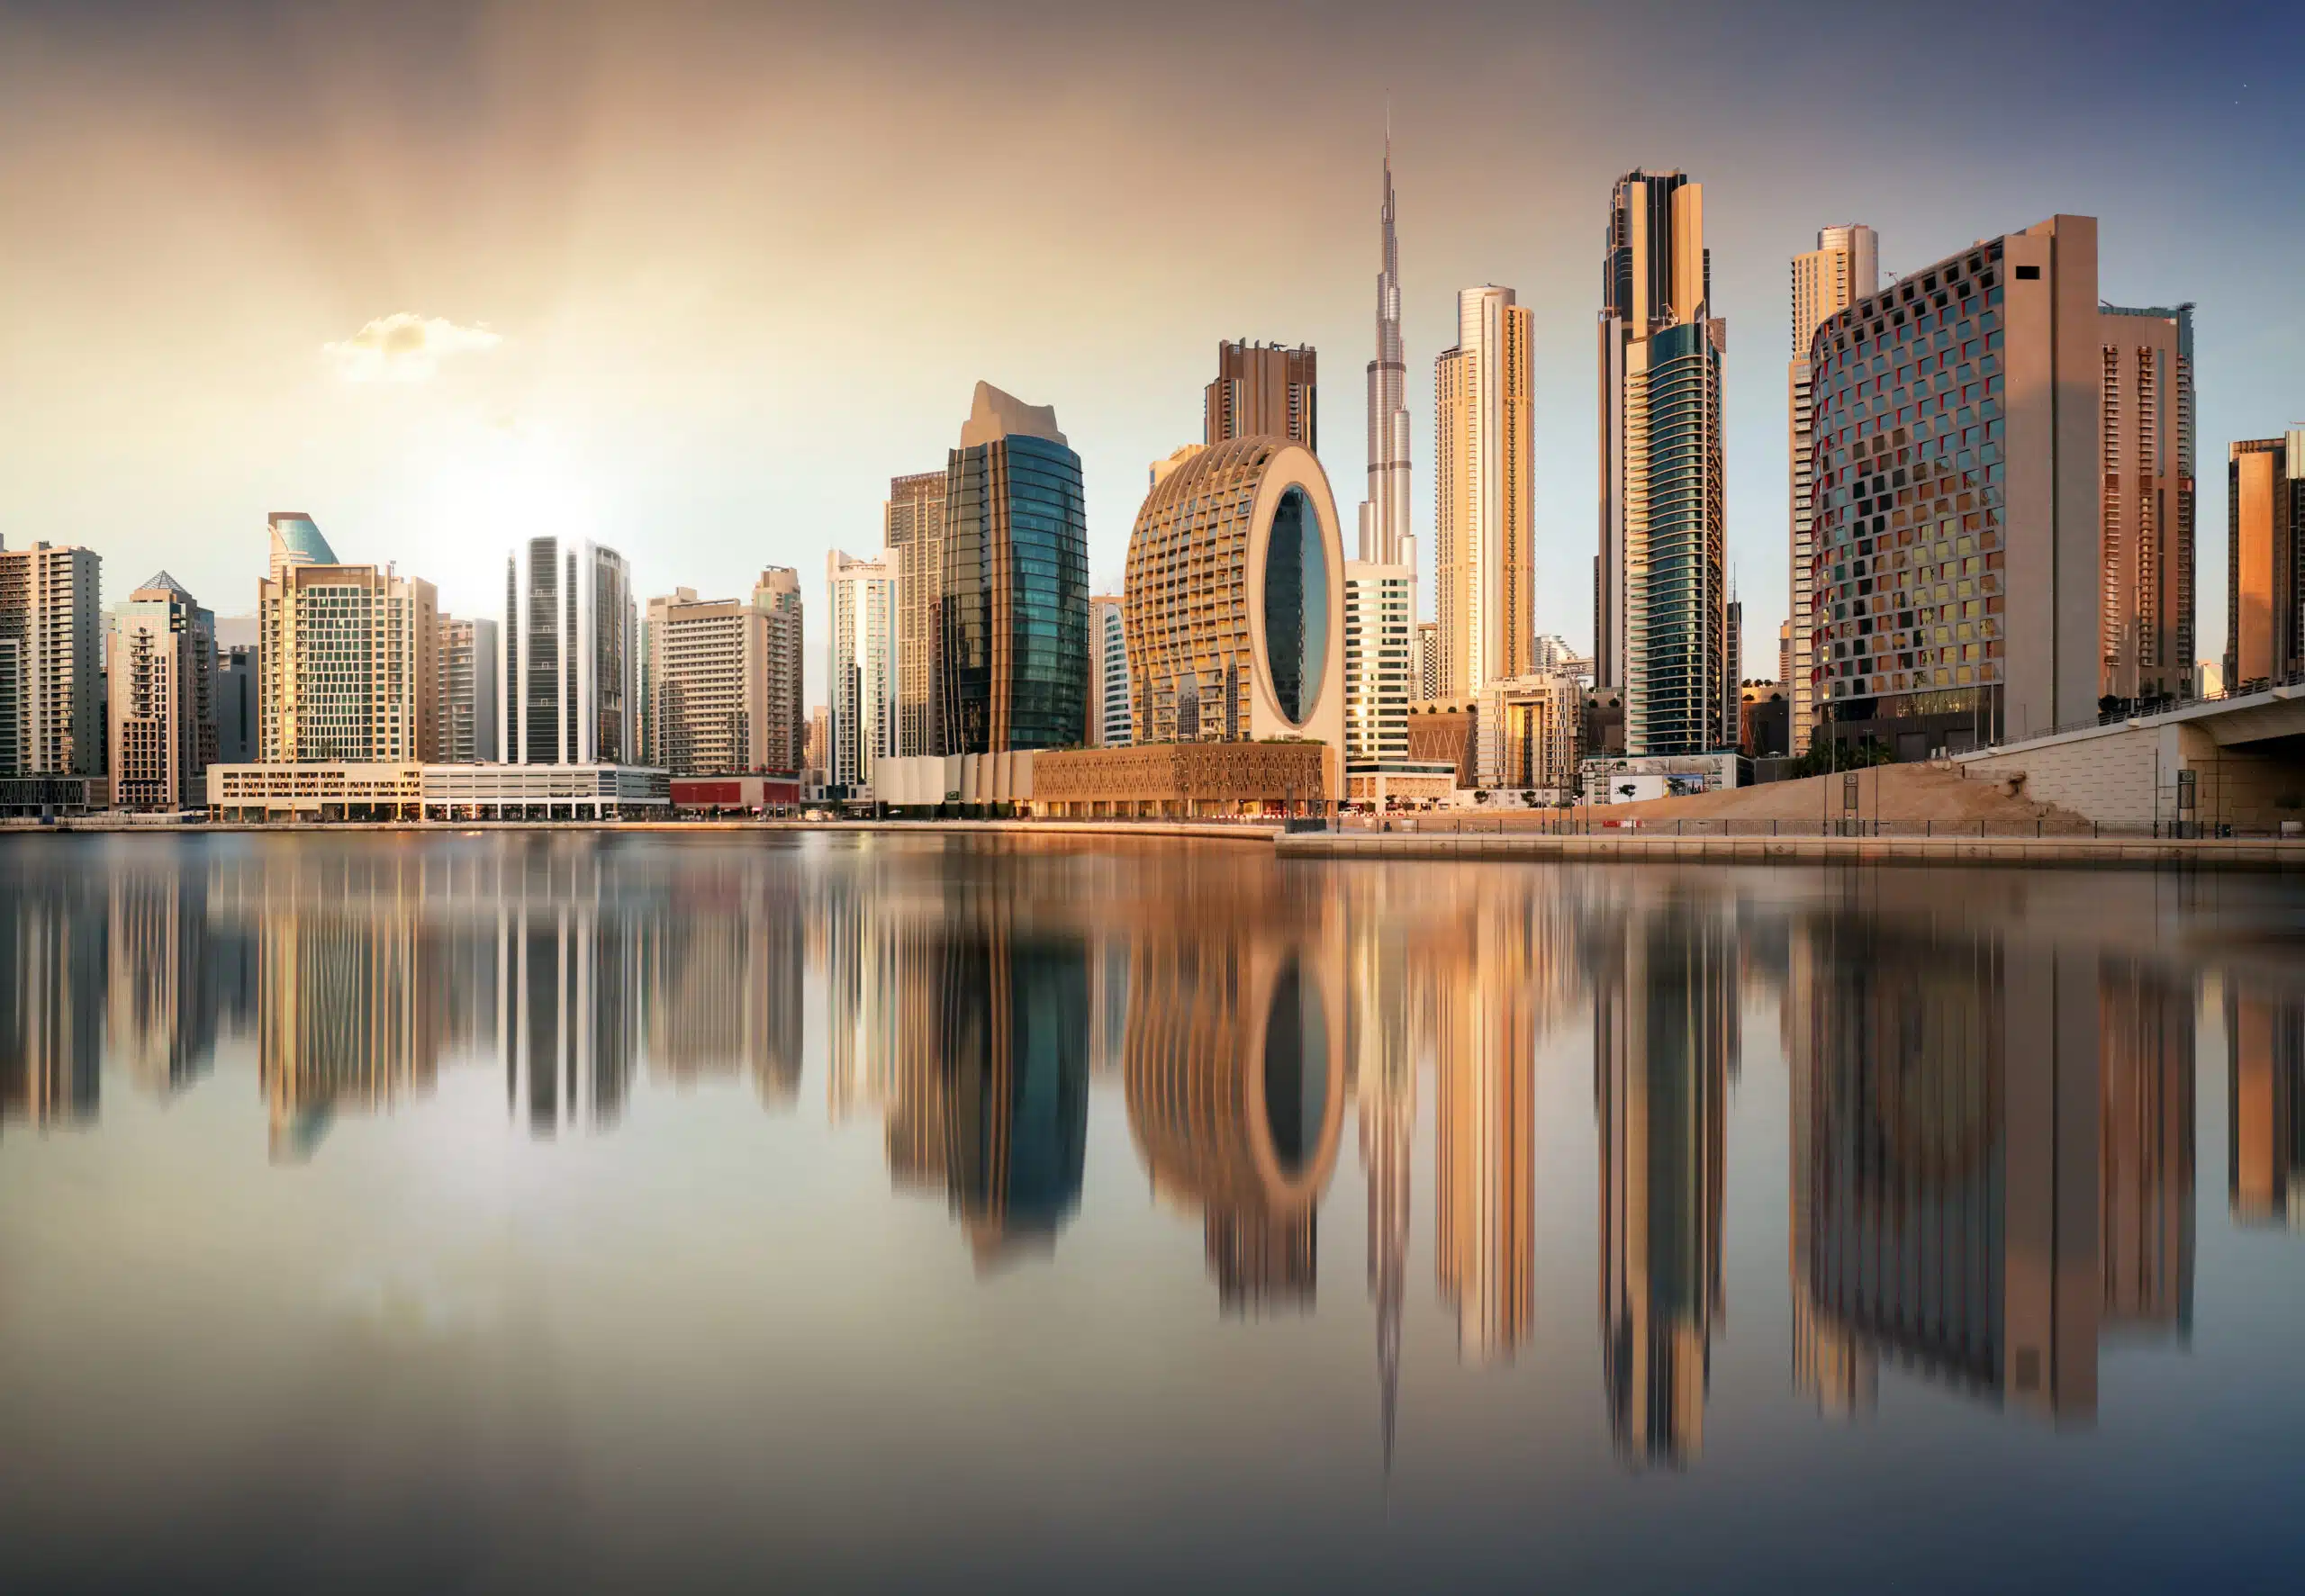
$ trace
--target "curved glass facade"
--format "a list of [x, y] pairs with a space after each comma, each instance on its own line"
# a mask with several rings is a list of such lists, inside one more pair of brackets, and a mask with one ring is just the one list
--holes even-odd
[[951, 452], [948, 462], [941, 626], [945, 654], [945, 711], [946, 753], [979, 753], [1080, 745], [1086, 739], [1089, 614], [1084, 497], [1079, 456], [1062, 444], [1020, 434]]
[[1328, 575], [1322, 530], [1316, 510], [1302, 489], [1292, 485], [1284, 492], [1276, 509], [1267, 548], [1262, 616], [1274, 693], [1285, 717], [1300, 726], [1320, 697], [1327, 651]]

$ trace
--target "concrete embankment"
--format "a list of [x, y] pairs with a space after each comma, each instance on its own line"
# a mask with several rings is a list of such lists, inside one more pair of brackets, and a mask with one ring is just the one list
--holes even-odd
[[1505, 833], [1379, 834], [1342, 832], [1279, 836], [1274, 844], [1280, 857], [1374, 860], [1429, 859], [1539, 861], [1894, 865], [2246, 868], [2254, 870], [2305, 870], [2305, 840], [2100, 838], [2084, 836], [2010, 837], [1761, 837]]

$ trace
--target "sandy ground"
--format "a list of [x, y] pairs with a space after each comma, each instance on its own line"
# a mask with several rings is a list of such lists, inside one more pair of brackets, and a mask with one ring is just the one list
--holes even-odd
[[[1998, 782], [1963, 779], [1958, 773], [1922, 763], [1874, 767], [1858, 772], [1858, 818], [1902, 828], [1932, 823], [2010, 828], [2038, 823], [2048, 833], [2090, 832], [2090, 822], [2070, 812], [2008, 795]], [[1639, 820], [1649, 825], [1680, 820], [1805, 823], [1814, 825], [1841, 817], [1844, 773], [1686, 797], [1598, 807], [1571, 812], [1577, 820], [1604, 821]], [[1518, 823], [1537, 827], [1549, 823], [1546, 815], [1482, 808], [1460, 813], [1482, 829]], [[1417, 816], [1420, 830], [1451, 830], [1452, 814]], [[1557, 825], [1559, 811], [1549, 816]]]

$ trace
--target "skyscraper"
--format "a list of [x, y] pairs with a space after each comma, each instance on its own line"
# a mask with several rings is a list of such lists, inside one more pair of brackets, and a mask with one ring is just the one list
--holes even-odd
[[511, 764], [625, 764], [637, 762], [640, 662], [628, 567], [620, 553], [589, 542], [547, 536], [531, 538], [507, 558], [501, 690], [501, 758]]
[[1280, 437], [1317, 451], [1316, 353], [1311, 347], [1295, 347], [1236, 341], [1218, 344], [1218, 374], [1205, 388], [1204, 444], [1213, 445], [1232, 439], [1257, 436]]
[[1623, 692], [1626, 753], [1637, 755], [1706, 752], [1726, 742], [1724, 462], [1722, 405], [1725, 321], [1711, 314], [1709, 253], [1704, 244], [1702, 187], [1681, 174], [1635, 170], [1617, 181], [1604, 240], [1599, 358], [1602, 420], [1600, 541], [1596, 576], [1596, 689]]
[[772, 716], [769, 704], [769, 614], [747, 600], [701, 600], [693, 589], [682, 588], [648, 601], [646, 631], [651, 739], [648, 759], [676, 776], [691, 776], [768, 769]]
[[278, 584], [285, 569], [296, 564], [336, 564], [339, 562], [311, 516], [303, 511], [276, 511], [267, 516], [269, 551], [268, 579]]
[[1780, 673], [1789, 706], [1791, 752], [1804, 753], [1815, 721], [1814, 672], [1811, 653], [1813, 407], [1810, 348], [1817, 327], [1827, 318], [1878, 291], [1877, 236], [1869, 225], [1849, 224], [1820, 230], [1815, 250], [1795, 256], [1791, 264], [1791, 356], [1787, 374], [1790, 521], [1789, 654]]
[[136, 590], [117, 613], [108, 645], [108, 733], [112, 805], [116, 808], [172, 810], [205, 806], [204, 771], [216, 750], [213, 617], [164, 571]]
[[890, 753], [893, 738], [895, 649], [895, 582], [886, 562], [857, 560], [836, 549], [827, 555], [828, 636], [827, 705], [825, 742], [825, 779], [827, 783], [850, 789], [872, 785], [876, 761]]
[[344, 762], [429, 762], [438, 759], [438, 637], [437, 598], [431, 582], [399, 576], [393, 568], [297, 560], [283, 564], [279, 578], [260, 582], [257, 758], [266, 763]]
[[1740, 741], [1741, 708], [1740, 694], [1743, 615], [1742, 603], [1732, 596], [1725, 605], [1723, 692], [1722, 708], [1722, 735], [1725, 745], [1736, 746]]
[[2287, 681], [2305, 668], [2305, 427], [2297, 427], [2277, 437], [2232, 442], [2228, 455], [2228, 627], [2222, 675], [2228, 690], [2253, 681]]
[[764, 753], [765, 770], [795, 772], [802, 768], [807, 731], [804, 723], [804, 609], [797, 572], [790, 567], [764, 567], [750, 596], [753, 607], [766, 616], [767, 726]]
[[0, 770], [31, 775], [96, 775], [103, 769], [104, 730], [100, 694], [104, 630], [100, 604], [101, 560], [95, 550], [36, 542], [28, 549], [0, 552]]
[[2098, 305], [2102, 440], [2100, 596], [2102, 665], [2099, 696], [2134, 702], [2189, 695], [2195, 653], [2195, 456], [2192, 304], [2136, 308]]
[[1407, 706], [1419, 689], [1412, 639], [1415, 589], [1413, 567], [1352, 560], [1344, 565], [1345, 759], [1349, 767], [1407, 759]]
[[439, 618], [438, 668], [439, 672], [440, 760], [450, 763], [496, 762], [501, 717], [498, 697], [501, 672], [498, 623], [491, 618]]
[[896, 585], [896, 755], [906, 757], [943, 754], [940, 610], [942, 599], [946, 473], [941, 471], [893, 478], [884, 510], [884, 546]]
[[1119, 595], [1102, 595], [1090, 599], [1091, 615], [1089, 729], [1093, 745], [1109, 747], [1128, 746], [1134, 740], [1125, 642], [1125, 601]]
[[1532, 316], [1510, 289], [1490, 285], [1460, 292], [1459, 342], [1436, 360], [1436, 596], [1443, 672], [1439, 697], [1454, 699], [1476, 695], [1489, 680], [1525, 674], [1533, 629]]
[[944, 753], [967, 754], [1073, 746], [1087, 742], [1086, 685], [1089, 648], [1085, 508], [1080, 460], [1056, 426], [1053, 407], [1029, 405], [980, 381], [958, 446], [947, 458], [942, 610]]
[[1445, 670], [1443, 646], [1438, 621], [1420, 621], [1415, 624], [1416, 699], [1429, 703], [1442, 698]]
[[1360, 509], [1358, 559], [1371, 564], [1415, 567], [1410, 496], [1410, 419], [1406, 405], [1406, 365], [1402, 335], [1395, 203], [1388, 133], [1380, 218], [1380, 268], [1377, 282], [1376, 356], [1367, 366], [1368, 494]]

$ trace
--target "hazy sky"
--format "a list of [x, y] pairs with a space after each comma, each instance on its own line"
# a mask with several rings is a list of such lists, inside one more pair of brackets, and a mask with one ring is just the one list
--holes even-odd
[[1312, 342], [1322, 355], [1322, 453], [1349, 529], [1360, 492], [1385, 97], [1393, 104], [1419, 528], [1430, 566], [1432, 358], [1453, 338], [1455, 290], [1490, 280], [1515, 287], [1538, 324], [1538, 626], [1588, 642], [1595, 507], [1597, 262], [1609, 183], [1632, 166], [1680, 167], [1705, 184], [1716, 297], [1729, 321], [1729, 551], [1748, 613], [1748, 673], [1772, 673], [1785, 586], [1787, 259], [1832, 221], [1876, 225], [1885, 270], [1903, 270], [2061, 210], [2102, 217], [2102, 293], [2120, 303], [2199, 302], [2201, 654], [2214, 658], [2225, 633], [2225, 445], [2305, 418], [2305, 5], [437, 5], [0, 4], [0, 537], [88, 543], [104, 555], [107, 602], [164, 564], [221, 615], [252, 609], [267, 509], [309, 509], [346, 559], [397, 560], [459, 611], [490, 610], [510, 543], [538, 529], [597, 536], [633, 559], [641, 591], [740, 592], [763, 564], [796, 565], [818, 611], [825, 550], [872, 551], [889, 476], [942, 466], [980, 376], [1055, 410], [1086, 465], [1094, 579], [1116, 582], [1149, 461], [1197, 437], [1216, 343], [1227, 336]]

